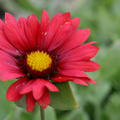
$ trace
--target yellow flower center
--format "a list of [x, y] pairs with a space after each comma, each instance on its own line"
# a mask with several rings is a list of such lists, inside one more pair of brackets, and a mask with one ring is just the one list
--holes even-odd
[[42, 72], [43, 71], [47, 69], [51, 66], [52, 62], [52, 57], [51, 59], [50, 55], [45, 52], [41, 51], [33, 51], [35, 52], [30, 52], [32, 53], [28, 54], [26, 59], [27, 61], [27, 65], [33, 70]]

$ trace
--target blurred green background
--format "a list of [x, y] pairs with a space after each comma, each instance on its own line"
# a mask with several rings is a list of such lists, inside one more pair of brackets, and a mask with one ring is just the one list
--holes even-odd
[[[40, 17], [42, 9], [46, 9], [52, 17], [56, 12], [65, 12], [70, 11], [73, 17], [81, 17], [81, 23], [80, 28], [91, 28], [91, 36], [88, 40], [97, 41], [97, 45], [101, 48], [98, 55], [96, 56], [95, 61], [99, 62], [102, 66], [101, 70], [93, 73], [88, 73], [96, 82], [97, 80], [97, 85], [91, 85], [87, 87], [78, 85], [72, 83], [73, 87], [81, 107], [79, 110], [67, 111], [54, 110], [54, 109], [50, 107], [46, 109], [46, 120], [120, 120], [120, 0], [0, 0], [0, 17], [4, 19], [4, 12], [9, 12], [13, 14], [17, 18], [20, 16], [27, 16], [30, 14], [35, 13], [39, 17]], [[9, 102], [5, 99], [5, 93], [7, 88], [12, 82], [6, 82], [4, 83], [0, 82], [0, 120], [39, 120], [39, 112], [37, 109], [32, 113], [28, 113], [24, 110], [20, 108], [16, 107], [15, 103]]]

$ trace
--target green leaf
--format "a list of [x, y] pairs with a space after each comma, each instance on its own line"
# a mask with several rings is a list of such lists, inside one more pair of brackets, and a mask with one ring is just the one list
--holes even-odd
[[15, 103], [18, 107], [25, 108], [26, 108], [26, 104], [25, 97], [24, 97], [20, 100], [15, 102]]
[[57, 109], [64, 110], [70, 110], [79, 108], [79, 105], [76, 100], [74, 95], [73, 94], [73, 93], [70, 86], [68, 82], [64, 82], [66, 83], [58, 83], [55, 85], [59, 88], [59, 92], [54, 93], [56, 92], [51, 92], [51, 104], [50, 105], [55, 108]]

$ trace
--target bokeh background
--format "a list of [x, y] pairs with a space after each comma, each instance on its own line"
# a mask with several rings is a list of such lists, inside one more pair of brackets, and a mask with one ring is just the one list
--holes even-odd
[[[80, 109], [76, 110], [68, 111], [64, 111], [56, 110], [50, 107], [46, 109], [46, 120], [120, 120], [120, 0], [0, 0], [0, 18], [4, 19], [4, 12], [9, 12], [13, 14], [17, 18], [20, 16], [27, 16], [33, 13], [37, 15], [40, 19], [42, 9], [46, 9], [49, 13], [51, 17], [58, 12], [66, 12], [70, 11], [73, 17], [81, 17], [81, 23], [80, 28], [91, 28], [91, 35], [89, 39], [93, 41], [97, 41], [97, 45], [100, 46], [100, 53], [96, 56], [95, 60], [101, 64], [102, 68], [98, 71], [93, 73], [88, 73], [96, 82], [97, 80], [97, 85], [91, 85], [87, 87], [74, 84], [72, 84], [75, 93], [78, 100], [80, 104]], [[5, 98], [5, 93], [8, 87], [12, 81], [4, 82], [4, 83], [0, 82], [0, 120], [39, 120], [39, 112], [37, 109], [32, 113], [28, 113], [24, 110], [18, 107], [12, 102], [8, 102]]]

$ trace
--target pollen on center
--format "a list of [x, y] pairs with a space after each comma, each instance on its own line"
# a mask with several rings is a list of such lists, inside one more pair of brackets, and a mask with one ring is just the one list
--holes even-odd
[[27, 55], [26, 61], [28, 66], [33, 70], [41, 72], [51, 67], [52, 61], [52, 59], [48, 53], [41, 51], [35, 51], [31, 52], [31, 53]]

